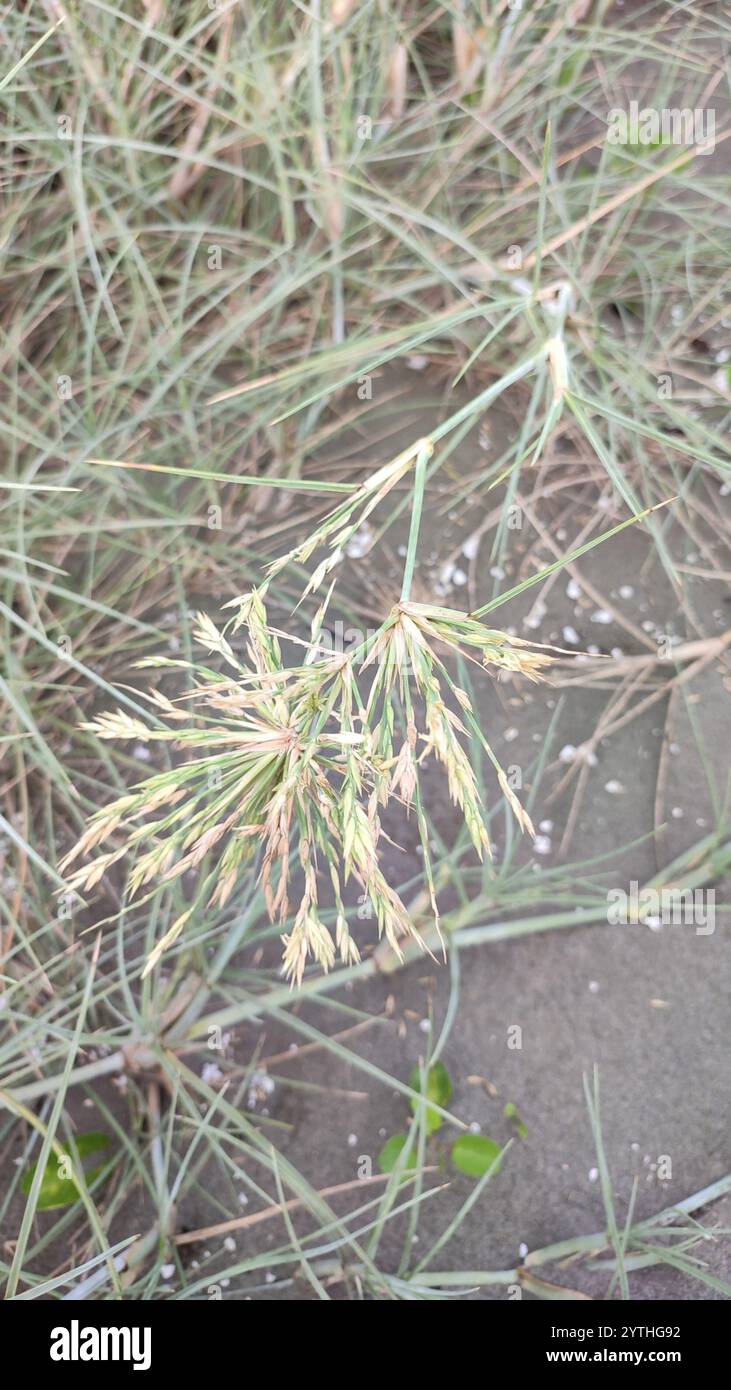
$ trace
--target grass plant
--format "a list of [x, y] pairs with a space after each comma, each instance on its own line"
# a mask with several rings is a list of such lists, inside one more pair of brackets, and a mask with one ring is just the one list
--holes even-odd
[[[572, 837], [598, 746], [648, 710], [693, 708], [690, 682], [727, 661], [727, 635], [711, 621], [730, 567], [720, 524], [729, 487], [728, 258], [723, 231], [727, 200], [729, 18], [716, 6], [561, 0], [530, 4], [315, 0], [310, 6], [173, 0], [36, 0], [0, 7], [3, 174], [0, 184], [0, 704], [0, 1147], [2, 1165], [0, 1279], [6, 1299], [203, 1299], [212, 1295], [438, 1300], [517, 1285], [527, 1297], [575, 1297], [599, 1275], [609, 1296], [634, 1296], [657, 1265], [682, 1275], [692, 1296], [729, 1293], [706, 1259], [717, 1233], [695, 1215], [728, 1193], [731, 1180], [715, 1169], [701, 1191], [646, 1216], [612, 1173], [594, 1084], [586, 1092], [601, 1178], [594, 1235], [566, 1235], [507, 1269], [460, 1270], [448, 1244], [477, 1218], [498, 1228], [499, 1178], [452, 1207], [415, 1115], [416, 1172], [319, 1182], [276, 1113], [263, 1116], [257, 1086], [264, 1074], [294, 1095], [314, 1082], [287, 1072], [290, 1043], [380, 1095], [419, 1101], [395, 1055], [387, 1070], [360, 1043], [395, 1024], [353, 990], [386, 980], [398, 991], [402, 968], [433, 951], [448, 987], [430, 1057], [459, 1035], [461, 962], [499, 942], [599, 925], [632, 841], [573, 857]], [[541, 604], [564, 574], [606, 606], [596, 567], [623, 533], [642, 543], [641, 576], [661, 574], [683, 639], [666, 658], [639, 622], [626, 617], [624, 655], [582, 662], [514, 630], [524, 597]], [[660, 853], [652, 886], [720, 885], [729, 872], [728, 791], [697, 719], [688, 764], [702, 769], [713, 816], [680, 854]], [[525, 790], [513, 786], [481, 713], [484, 688], [500, 677], [500, 695], [548, 677], [557, 706], [541, 744], [520, 749]], [[336, 660], [322, 641], [331, 614], [361, 623], [364, 601], [350, 585], [353, 545], [367, 530], [385, 547], [407, 518], [399, 586], [386, 604], [372, 586], [376, 633]], [[608, 144], [607, 112], [636, 94], [654, 106], [716, 107], [716, 147]], [[468, 603], [431, 592], [425, 524], [435, 512], [477, 524]], [[572, 796], [558, 859], [536, 874], [530, 832], [567, 786]], [[559, 759], [558, 717], [588, 695], [605, 699], [570, 765]], [[86, 1182], [75, 1143], [91, 1112], [114, 1148], [114, 1166]], [[79, 1201], [43, 1211], [45, 1166], [72, 1155]], [[420, 871], [383, 864], [398, 826], [416, 826]], [[447, 840], [427, 778], [436, 761], [459, 813]], [[396, 414], [433, 406], [438, 423], [394, 445]], [[467, 467], [467, 443], [499, 416], [509, 427]], [[531, 544], [521, 553], [510, 523], [517, 509]], [[234, 1054], [208, 1048], [217, 1034], [235, 1036]], [[266, 1028], [288, 1040], [267, 1060]], [[466, 1124], [457, 1106], [442, 1115], [456, 1133]]]

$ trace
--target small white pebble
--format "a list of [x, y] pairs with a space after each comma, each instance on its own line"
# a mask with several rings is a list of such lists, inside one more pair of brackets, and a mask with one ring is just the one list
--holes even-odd
[[515, 727], [511, 726], [504, 731], [503, 737], [506, 742], [513, 742], [519, 735], [519, 730]]
[[634, 590], [633, 586], [626, 584], [620, 586], [619, 591], [619, 596], [624, 599], [630, 599], [634, 594]]
[[673, 818], [677, 819], [681, 819], [684, 815], [684, 810], [680, 807], [673, 807], [671, 813]]
[[625, 790], [624, 784], [615, 779], [613, 779], [605, 784], [605, 789], [609, 794], [614, 795], [624, 794]]
[[251, 1077], [249, 1093], [249, 1103], [254, 1109], [258, 1100], [272, 1095], [276, 1088], [276, 1081], [264, 1071], [260, 1070], [255, 1070]]
[[459, 587], [463, 586], [467, 583], [468, 577], [465, 571], [457, 567], [452, 574], [452, 584]]
[[581, 597], [582, 593], [581, 587], [573, 577], [569, 579], [566, 588], [566, 596], [573, 601], [577, 600]]
[[538, 629], [546, 615], [546, 606], [542, 601], [538, 601], [529, 613], [523, 620], [524, 626], [534, 630]]
[[539, 822], [539, 830], [548, 835], [553, 829], [554, 824], [552, 820], [548, 819], [545, 819]]
[[139, 743], [134, 745], [133, 750], [133, 756], [137, 759], [144, 762], [149, 761], [151, 756], [150, 749], [144, 744]]
[[223, 1240], [223, 1245], [226, 1250], [233, 1253], [236, 1249], [236, 1242], [234, 1238], [229, 1235]]
[[346, 553], [350, 558], [357, 559], [361, 558], [366, 555], [371, 548], [373, 543], [373, 529], [368, 522], [363, 522], [346, 545]]
[[591, 980], [588, 986], [589, 990], [592, 994], [596, 994], [599, 992], [600, 988], [599, 982], [595, 980]]
[[613, 623], [613, 615], [608, 609], [598, 609], [590, 616], [593, 623], [606, 625]]
[[589, 1171], [588, 1176], [589, 1181], [593, 1183], [597, 1181], [599, 1177], [599, 1172], [596, 1167], [592, 1167]]
[[161, 1265], [160, 1271], [162, 1279], [169, 1280], [175, 1272], [175, 1265], [172, 1263]]
[[567, 624], [562, 630], [564, 642], [571, 645], [578, 645], [580, 641], [580, 638], [575, 628]]
[[426, 1033], [430, 1033], [432, 1027], [431, 1022], [428, 1018], [423, 1018], [419, 1023], [419, 1028], [422, 1032]]
[[501, 580], [505, 578], [505, 571], [500, 565], [495, 565], [490, 568], [489, 572], [490, 576], [496, 579]]
[[357, 1135], [353, 1133], [348, 1135], [347, 1143], [350, 1148], [355, 1147], [358, 1141]]
[[560, 761], [565, 762], [570, 762], [574, 760], [577, 754], [576, 746], [569, 744], [563, 746], [558, 755]]
[[518, 1250], [519, 1256], [522, 1260], [526, 1257], [529, 1251], [529, 1247], [526, 1243], [522, 1242], [519, 1246]]
[[551, 852], [552, 846], [552, 841], [548, 835], [539, 834], [535, 838], [533, 848], [535, 853], [543, 855], [547, 855]]

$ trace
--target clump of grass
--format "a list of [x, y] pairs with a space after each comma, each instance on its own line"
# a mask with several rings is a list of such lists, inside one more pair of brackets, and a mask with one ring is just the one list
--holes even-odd
[[[405, 1282], [362, 1253], [363, 1222], [381, 1231], [392, 1208], [365, 1204], [345, 1222], [245, 1114], [249, 1082], [228, 1062], [224, 1096], [180, 1060], [221, 1020], [220, 988], [232, 1023], [280, 1022], [283, 1008], [300, 1039], [299, 991], [287, 996], [256, 963], [230, 969], [236, 950], [269, 935], [254, 888], [243, 909], [184, 917], [180, 879], [169, 880], [149, 911], [139, 898], [116, 915], [95, 962], [69, 916], [47, 921], [57, 842], [79, 833], [84, 814], [123, 792], [125, 758], [111, 759], [106, 739], [72, 740], [94, 685], [109, 698], [136, 655], [190, 642], [187, 594], [248, 589], [294, 518], [261, 516], [268, 489], [319, 490], [320, 451], [355, 415], [369, 427], [372, 405], [355, 406], [355, 383], [410, 350], [476, 391], [533, 347], [538, 318], [558, 276], [574, 288], [566, 329], [571, 378], [559, 429], [575, 447], [577, 470], [565, 492], [552, 491], [565, 468], [556, 412], [536, 423], [546, 374], [517, 398], [510, 447], [463, 482], [464, 492], [504, 507], [489, 563], [503, 565], [510, 540], [504, 509], [524, 498], [555, 535], [565, 519], [573, 537], [576, 502], [595, 498], [593, 525], [679, 492], [674, 518], [694, 542], [728, 489], [729, 375], [720, 362], [729, 267], [718, 233], [724, 170], [693, 152], [605, 145], [606, 108], [637, 94], [658, 106], [705, 106], [726, 35], [712, 7], [628, 9], [550, 3], [509, 16], [479, 7], [331, 5], [316, 7], [150, 5], [143, 16], [90, 0], [49, 31], [48, 6], [10, 6], [0, 96], [6, 117], [7, 169], [0, 206], [4, 345], [0, 365], [7, 458], [2, 498], [3, 698], [5, 702], [1, 932], [4, 936], [1, 1142], [30, 1149], [46, 1133], [68, 1141], [81, 1086], [107, 1114], [107, 1076], [129, 1083], [127, 1109], [116, 1125], [122, 1161], [116, 1186], [91, 1196], [69, 1242], [69, 1213], [37, 1223], [33, 1193], [20, 1230], [11, 1209], [22, 1171], [11, 1168], [0, 1206], [14, 1257], [0, 1265], [8, 1296], [53, 1296], [73, 1277], [84, 1279], [74, 1297], [205, 1298], [217, 1254], [178, 1268], [180, 1291], [160, 1278], [172, 1222], [212, 1199], [218, 1219], [235, 1160], [251, 1195], [282, 1211], [282, 1187], [306, 1205], [312, 1230], [304, 1240], [222, 1259], [234, 1298], [296, 1270], [381, 1298], [449, 1297], [458, 1287], [520, 1281], [529, 1294], [555, 1296], [525, 1271], [429, 1271]], [[436, 868], [437, 885], [456, 879], [469, 899], [444, 912], [443, 929], [455, 944], [443, 1040], [456, 1017], [459, 951], [605, 917], [605, 884], [584, 865], [557, 865], [539, 877], [515, 862], [512, 826], [496, 869], [463, 854], [466, 834]], [[706, 636], [713, 600], [692, 605], [671, 518], [647, 529], [695, 635]], [[679, 1260], [638, 1247], [638, 1238], [694, 1240], [694, 1220], [669, 1212], [658, 1230], [633, 1228], [625, 1267]], [[205, 973], [211, 1015], [169, 1034], [204, 945], [218, 948]], [[399, 1082], [321, 1029], [316, 1042], [389, 1092]], [[320, 1000], [336, 1002], [346, 982], [376, 972], [373, 958], [311, 982]], [[677, 873], [722, 875], [729, 863], [710, 839]], [[187, 924], [158, 979], [137, 985], [138, 968]], [[176, 703], [166, 713], [155, 692], [157, 714], [179, 730], [211, 726]], [[142, 1036], [156, 1047], [157, 1081], [132, 1065]], [[730, 1189], [728, 1178], [681, 1204], [687, 1214]], [[560, 1258], [601, 1248], [605, 1232], [559, 1247]], [[722, 583], [727, 557], [704, 544], [704, 564]], [[347, 464], [330, 487], [357, 496]], [[110, 1228], [142, 1234], [109, 1248]], [[397, 883], [409, 906], [422, 880]], [[542, 134], [550, 121], [554, 141], [541, 166]], [[554, 350], [547, 362], [558, 391], [562, 365]], [[72, 377], [73, 395], [57, 396], [58, 374]], [[119, 691], [124, 710], [143, 717], [139, 702]], [[672, 374], [674, 392], [657, 391], [658, 372]], [[91, 463], [112, 453], [125, 471]], [[311, 1271], [311, 1248], [331, 1250]], [[125, 809], [108, 845], [129, 826]]]

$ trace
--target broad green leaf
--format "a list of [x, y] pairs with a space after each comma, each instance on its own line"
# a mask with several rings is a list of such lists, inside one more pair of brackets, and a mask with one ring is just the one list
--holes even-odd
[[[387, 1139], [378, 1157], [378, 1165], [381, 1173], [391, 1173], [397, 1165], [402, 1152], [408, 1141], [408, 1136], [404, 1134], [394, 1134]], [[411, 1157], [406, 1160], [404, 1167], [404, 1173], [415, 1171], [416, 1166]]]
[[480, 1178], [494, 1165], [494, 1173], [498, 1172], [500, 1168], [499, 1157], [501, 1153], [501, 1146], [495, 1141], [485, 1136], [473, 1134], [463, 1134], [455, 1142], [452, 1149], [452, 1161], [461, 1172], [471, 1177]]

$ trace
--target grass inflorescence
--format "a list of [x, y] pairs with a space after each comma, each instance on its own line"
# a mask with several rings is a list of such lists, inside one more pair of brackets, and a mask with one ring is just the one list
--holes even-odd
[[[133, 790], [93, 814], [85, 831], [59, 867], [65, 874], [76, 859], [113, 841], [123, 841], [65, 877], [65, 890], [89, 890], [128, 851], [138, 851], [127, 881], [131, 896], [153, 882], [163, 884], [203, 864], [210, 902], [223, 908], [261, 849], [261, 876], [269, 918], [284, 922], [290, 910], [291, 856], [299, 863], [303, 882], [291, 930], [284, 937], [284, 969], [294, 983], [300, 983], [310, 954], [328, 971], [338, 951], [344, 966], [360, 960], [349, 926], [341, 892], [352, 877], [374, 907], [379, 930], [399, 956], [401, 938], [416, 931], [405, 906], [384, 875], [379, 862], [381, 811], [394, 796], [408, 812], [414, 801], [435, 911], [428, 833], [418, 786], [419, 765], [432, 753], [446, 770], [451, 800], [460, 809], [477, 854], [490, 853], [490, 836], [467, 746], [470, 732], [463, 718], [477, 731], [496, 769], [499, 783], [521, 826], [533, 833], [532, 825], [476, 721], [469, 695], [452, 679], [438, 649], [477, 653], [485, 667], [537, 678], [552, 658], [545, 652], [451, 609], [402, 600], [361, 650], [337, 656], [318, 655], [317, 637], [328, 603], [320, 606], [302, 665], [286, 668], [259, 591], [239, 599], [233, 629], [246, 628], [248, 664], [238, 659], [227, 637], [201, 612], [193, 636], [236, 674], [221, 677], [204, 665], [150, 657], [142, 665], [184, 668], [196, 681], [175, 703], [159, 691], [150, 694], [155, 710], [171, 727], [153, 728], [122, 710], [102, 714], [82, 727], [103, 740], [166, 741], [193, 755], [173, 768], [148, 777]], [[334, 940], [318, 911], [318, 867], [327, 871], [337, 907]], [[147, 970], [178, 936], [191, 912], [179, 915], [151, 955]], [[397, 747], [396, 696], [406, 719], [405, 737]], [[445, 702], [450, 692], [460, 713]]]

